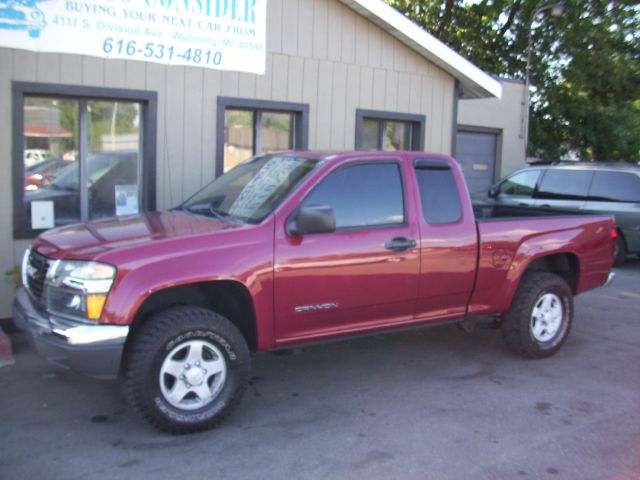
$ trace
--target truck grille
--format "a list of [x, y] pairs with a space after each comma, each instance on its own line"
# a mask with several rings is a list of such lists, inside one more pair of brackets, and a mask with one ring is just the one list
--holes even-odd
[[52, 261], [46, 257], [34, 251], [31, 251], [27, 264], [27, 284], [28, 288], [37, 299], [41, 300], [42, 298], [44, 283], [47, 273]]

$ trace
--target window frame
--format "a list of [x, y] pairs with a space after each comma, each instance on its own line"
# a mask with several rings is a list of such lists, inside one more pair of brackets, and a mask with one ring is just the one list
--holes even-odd
[[[143, 125], [140, 133], [141, 137], [142, 156], [141, 163], [142, 174], [140, 180], [142, 189], [140, 211], [154, 211], [156, 206], [156, 148], [157, 126], [157, 92], [142, 90], [121, 89], [12, 81], [12, 175], [13, 197], [13, 239], [31, 239], [42, 233], [42, 229], [25, 228], [26, 224], [24, 202], [24, 105], [26, 96], [77, 100], [82, 104], [92, 100], [105, 101], [127, 101], [141, 103], [141, 114]], [[88, 153], [88, 142], [80, 134], [79, 143], [79, 154], [80, 162], [85, 161]], [[88, 120], [86, 113], [81, 108], [79, 120], [81, 131]], [[86, 194], [82, 188], [80, 194], [81, 204]]]
[[293, 121], [292, 135], [293, 145], [293, 150], [308, 150], [309, 110], [309, 105], [300, 103], [284, 102], [243, 98], [217, 96], [216, 132], [215, 177], [224, 174], [224, 138], [225, 116], [226, 109], [250, 111], [254, 113], [253, 128], [254, 155], [261, 153], [256, 151], [259, 133], [261, 112], [291, 113]]
[[378, 131], [378, 145], [376, 150], [387, 151], [381, 148], [382, 132], [385, 130], [383, 126], [386, 121], [392, 121], [410, 123], [412, 128], [411, 135], [411, 147], [410, 151], [424, 151], [426, 116], [421, 114], [414, 114], [395, 112], [361, 109], [356, 109], [356, 120], [354, 145], [356, 150], [362, 149], [363, 131], [363, 124], [365, 119], [373, 119], [381, 122]]
[[408, 219], [405, 177], [402, 165], [402, 160], [390, 158], [388, 159], [379, 159], [381, 160], [369, 159], [364, 159], [342, 164], [327, 172], [322, 178], [318, 179], [316, 184], [309, 191], [305, 193], [303, 197], [298, 204], [299, 209], [304, 203], [327, 178], [340, 171], [347, 168], [356, 166], [390, 164], [396, 165], [400, 176], [400, 184], [402, 197], [403, 217], [403, 222], [361, 226], [337, 227], [334, 232], [353, 231], [406, 227], [409, 225]]

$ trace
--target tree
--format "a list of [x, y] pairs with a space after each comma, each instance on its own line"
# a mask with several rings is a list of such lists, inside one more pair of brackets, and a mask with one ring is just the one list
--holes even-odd
[[536, 0], [435, 0], [427, 2], [418, 0], [386, 0], [389, 4], [483, 69], [494, 75], [524, 79], [529, 28], [532, 34], [531, 95], [532, 100], [529, 148], [529, 154], [547, 159], [555, 159], [570, 154], [582, 159], [617, 160], [636, 162], [640, 160], [640, 7], [635, 0], [565, 0], [563, 15], [555, 19], [546, 10], [534, 15], [535, 10], [547, 4]]

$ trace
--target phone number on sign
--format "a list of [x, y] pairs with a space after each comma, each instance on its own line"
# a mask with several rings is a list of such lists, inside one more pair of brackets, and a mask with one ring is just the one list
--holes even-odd
[[175, 58], [179, 58], [187, 62], [195, 64], [214, 65], [220, 65], [222, 59], [222, 55], [221, 51], [205, 50], [198, 48], [193, 48], [181, 49], [175, 46], [149, 42], [142, 44], [134, 40], [115, 39], [111, 37], [107, 37], [104, 41], [102, 46], [104, 53], [109, 54], [127, 55], [133, 57], [141, 57], [149, 59], [164, 60], [172, 60]]

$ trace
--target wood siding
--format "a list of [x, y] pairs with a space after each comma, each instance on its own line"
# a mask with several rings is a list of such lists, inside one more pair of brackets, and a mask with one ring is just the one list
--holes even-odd
[[[222, 96], [305, 103], [309, 105], [309, 148], [314, 149], [354, 149], [356, 108], [426, 115], [425, 151], [451, 153], [454, 91], [454, 79], [390, 35], [336, 0], [268, 0], [267, 66], [265, 75], [215, 71], [196, 67], [168, 66], [137, 61], [111, 60], [67, 54], [38, 53], [0, 48], [0, 165], [5, 174], [0, 176], [0, 266], [2, 274], [19, 263], [29, 241], [13, 241], [11, 180], [12, 164], [11, 81], [55, 83], [85, 86], [149, 90], [158, 92], [156, 188], [158, 209], [168, 208], [178, 203], [215, 177], [216, 98]], [[11, 316], [12, 288], [7, 281], [0, 281], [0, 319]]]

